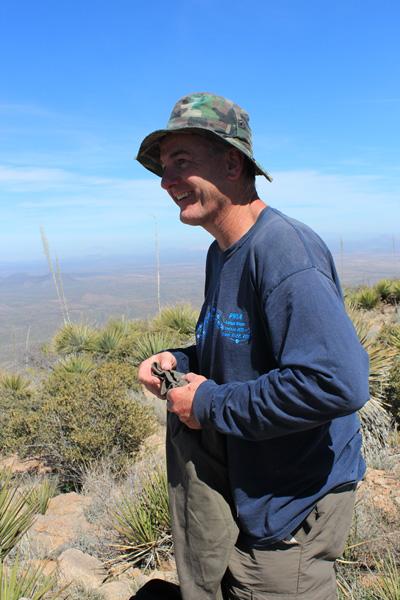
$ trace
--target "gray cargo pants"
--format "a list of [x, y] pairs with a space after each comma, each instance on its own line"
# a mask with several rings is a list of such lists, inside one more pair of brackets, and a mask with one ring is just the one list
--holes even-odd
[[168, 481], [172, 530], [174, 542], [174, 551], [183, 600], [223, 600], [220, 583], [226, 571], [238, 534], [238, 528], [232, 515], [231, 494], [226, 463], [225, 436], [213, 430], [192, 430], [182, 423], [174, 413], [167, 413], [167, 441], [166, 446]]

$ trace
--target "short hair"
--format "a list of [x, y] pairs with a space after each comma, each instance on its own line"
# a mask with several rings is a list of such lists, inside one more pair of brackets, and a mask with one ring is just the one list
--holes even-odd
[[[206, 133], [204, 136], [209, 140], [208, 148], [208, 152], [209, 156], [214, 158], [234, 148], [234, 146], [223, 140], [221, 140], [212, 135]], [[243, 168], [242, 172], [248, 184], [252, 184], [255, 188], [255, 176], [256, 178], [255, 167], [254, 165], [242, 152], [244, 160], [243, 163]]]

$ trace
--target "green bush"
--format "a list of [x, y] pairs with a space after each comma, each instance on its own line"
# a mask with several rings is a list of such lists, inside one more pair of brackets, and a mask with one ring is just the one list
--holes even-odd
[[123, 469], [128, 459], [135, 455], [144, 439], [154, 431], [154, 420], [150, 409], [143, 407], [138, 398], [128, 394], [129, 388], [137, 384], [132, 368], [112, 363], [105, 363], [87, 375], [73, 373], [54, 371], [44, 383], [41, 392], [41, 420], [36, 432], [36, 451], [41, 453], [48, 461], [59, 475], [62, 484], [73, 484], [79, 486], [82, 473], [87, 466], [105, 457], [111, 457], [116, 470]]
[[18, 391], [8, 388], [0, 389], [0, 452], [4, 455], [17, 452], [23, 455], [27, 452], [29, 447], [33, 445], [42, 419], [41, 409], [42, 407], [40, 400], [37, 394], [25, 389]]

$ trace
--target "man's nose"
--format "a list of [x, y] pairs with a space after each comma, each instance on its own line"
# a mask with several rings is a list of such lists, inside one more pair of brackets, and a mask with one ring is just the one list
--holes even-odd
[[170, 167], [166, 167], [163, 173], [163, 175], [161, 181], [161, 187], [166, 190], [168, 191], [172, 189], [178, 182], [178, 175], [175, 168]]

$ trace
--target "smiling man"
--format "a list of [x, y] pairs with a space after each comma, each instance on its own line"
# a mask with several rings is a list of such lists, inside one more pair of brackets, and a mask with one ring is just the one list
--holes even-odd
[[353, 510], [356, 485], [366, 470], [360, 454], [361, 440], [356, 412], [368, 400], [368, 360], [344, 308], [340, 286], [332, 257], [322, 240], [306, 226], [269, 207], [257, 196], [255, 175], [273, 179], [254, 159], [248, 113], [227, 99], [201, 92], [183, 98], [176, 103], [166, 129], [156, 131], [144, 139], [137, 158], [146, 168], [162, 177], [161, 184], [179, 208], [182, 223], [204, 227], [215, 239], [207, 256], [205, 298], [196, 330], [196, 346], [166, 351], [147, 360], [139, 367], [139, 379], [152, 392], [161, 397], [160, 379], [152, 372], [152, 363], [181, 372], [188, 385], [167, 391], [167, 460], [172, 526], [179, 579], [184, 600], [223, 598], [227, 600], [329, 600], [335, 597], [334, 561], [342, 553]]

